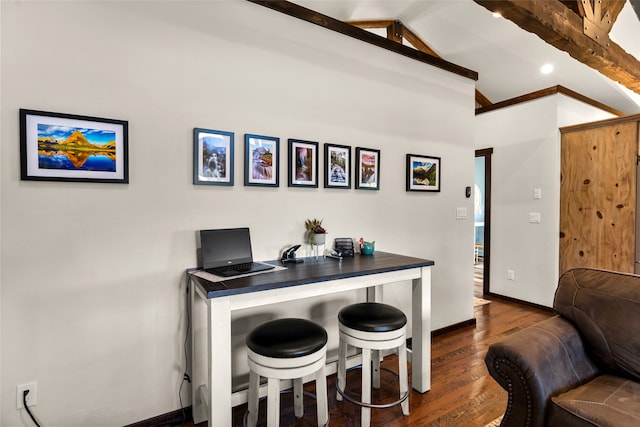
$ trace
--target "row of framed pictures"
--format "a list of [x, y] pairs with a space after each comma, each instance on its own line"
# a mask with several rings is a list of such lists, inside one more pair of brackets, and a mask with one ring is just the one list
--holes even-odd
[[[234, 133], [223, 131], [194, 128], [194, 184], [223, 185], [234, 185]], [[244, 185], [278, 187], [280, 172], [280, 141], [278, 137], [250, 134], [245, 134], [244, 167]], [[303, 187], [318, 188], [319, 175], [318, 170], [320, 145], [316, 142], [294, 139], [288, 139], [288, 156], [287, 179], [289, 187]], [[324, 188], [351, 188], [351, 147], [332, 144], [324, 144]], [[355, 169], [357, 173], [355, 188], [376, 190], [380, 188], [380, 150], [357, 147]]]
[[[352, 174], [351, 169], [351, 146], [324, 143], [324, 188], [348, 189], [352, 188], [352, 175], [354, 182], [353, 187], [357, 189], [380, 190], [380, 150], [360, 147], [356, 147]], [[194, 169], [193, 180], [194, 184], [234, 186], [234, 132], [194, 128]], [[244, 186], [257, 186], [278, 187], [280, 172], [280, 141], [278, 137], [250, 134], [245, 134], [244, 155]], [[301, 187], [318, 188], [319, 184], [318, 171], [320, 146], [318, 142], [294, 139], [288, 139], [288, 151], [287, 178], [289, 187]], [[407, 191], [440, 191], [440, 158], [407, 154]]]
[[[114, 183], [128, 183], [128, 121], [24, 109], [20, 109], [20, 138], [21, 180], [71, 181]], [[380, 190], [380, 150], [356, 147], [352, 173], [351, 147], [325, 143], [324, 148], [324, 188], [350, 189], [353, 174], [355, 189]], [[223, 131], [194, 128], [194, 184], [221, 185], [234, 186], [234, 133]], [[261, 186], [278, 187], [280, 172], [280, 140], [276, 137], [245, 134], [244, 182], [245, 186]], [[311, 141], [288, 139], [288, 186], [318, 188], [319, 143]], [[441, 158], [407, 154], [406, 191], [440, 191]]]

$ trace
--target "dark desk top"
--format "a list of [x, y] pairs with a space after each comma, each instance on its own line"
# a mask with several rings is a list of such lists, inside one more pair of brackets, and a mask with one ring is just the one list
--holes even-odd
[[[363, 256], [357, 254], [353, 257], [345, 257], [342, 261], [331, 258], [303, 258], [305, 263], [295, 264], [286, 264], [286, 269], [266, 272], [250, 276], [238, 278], [232, 278], [217, 282], [213, 282], [191, 274], [191, 278], [197, 285], [209, 298], [213, 298], [301, 285], [320, 282], [395, 271], [434, 265], [434, 261], [377, 251], [373, 255]], [[279, 261], [267, 261], [275, 265], [281, 265]]]

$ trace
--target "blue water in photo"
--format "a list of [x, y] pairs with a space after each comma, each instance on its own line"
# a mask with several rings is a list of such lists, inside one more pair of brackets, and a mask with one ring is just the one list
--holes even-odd
[[38, 156], [38, 163], [40, 168], [45, 169], [72, 170], [98, 171], [103, 172], [116, 172], [116, 162], [105, 155], [91, 155], [79, 166], [74, 165], [66, 154], [57, 154], [49, 156], [40, 154]]

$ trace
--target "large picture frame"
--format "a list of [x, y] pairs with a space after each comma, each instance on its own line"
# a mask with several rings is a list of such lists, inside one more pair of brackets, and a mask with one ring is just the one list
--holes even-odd
[[213, 185], [234, 186], [234, 133], [225, 131], [205, 129], [203, 128], [194, 128], [193, 140], [194, 146], [194, 160], [193, 183], [197, 185]]
[[20, 109], [20, 138], [21, 180], [87, 182], [114, 183], [128, 183], [128, 121], [61, 113], [24, 109]]
[[288, 168], [288, 187], [303, 187], [318, 188], [318, 150], [319, 144], [315, 142], [293, 139], [288, 139], [288, 157], [289, 161]]
[[351, 147], [349, 146], [324, 143], [324, 188], [351, 189]]
[[418, 155], [414, 154], [407, 154], [406, 159], [406, 191], [415, 191], [440, 192], [441, 164], [441, 158], [439, 157]]
[[245, 134], [245, 177], [244, 186], [258, 186], [279, 187], [279, 145], [280, 139], [275, 137], [251, 134]]
[[356, 176], [355, 183], [355, 189], [374, 190], [380, 190], [380, 150], [358, 147], [356, 147], [355, 158], [355, 164], [354, 171]]

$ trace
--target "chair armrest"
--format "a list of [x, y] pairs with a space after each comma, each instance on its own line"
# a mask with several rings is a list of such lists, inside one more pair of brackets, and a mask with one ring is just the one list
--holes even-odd
[[485, 360], [489, 373], [508, 393], [508, 404], [501, 426], [528, 427], [543, 427], [545, 423], [547, 407], [552, 396], [570, 389], [591, 379], [598, 373], [598, 369], [587, 356], [578, 332], [571, 323], [561, 317], [557, 316], [515, 333], [489, 347]]

